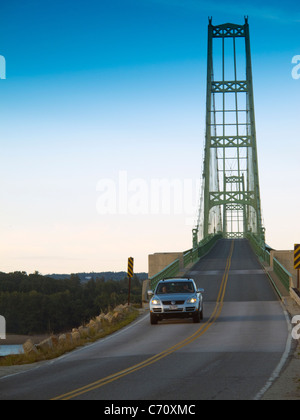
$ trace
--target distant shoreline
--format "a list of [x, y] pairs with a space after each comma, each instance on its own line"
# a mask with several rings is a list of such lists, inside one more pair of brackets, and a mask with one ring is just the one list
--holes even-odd
[[26, 340], [31, 339], [35, 345], [36, 344], [37, 344], [49, 337], [49, 334], [33, 335], [25, 335], [7, 334], [6, 336], [6, 340], [0, 340], [0, 346], [9, 345], [20, 345], [25, 344]]

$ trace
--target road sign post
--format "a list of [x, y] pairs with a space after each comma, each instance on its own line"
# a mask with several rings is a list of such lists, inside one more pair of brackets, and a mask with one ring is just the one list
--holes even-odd
[[297, 288], [299, 291], [300, 287], [300, 244], [295, 244], [294, 249], [294, 267], [297, 271]]
[[129, 257], [128, 260], [128, 266], [127, 273], [129, 281], [128, 290], [128, 306], [130, 305], [130, 301], [131, 287], [131, 280], [133, 276], [134, 259], [133, 257]]

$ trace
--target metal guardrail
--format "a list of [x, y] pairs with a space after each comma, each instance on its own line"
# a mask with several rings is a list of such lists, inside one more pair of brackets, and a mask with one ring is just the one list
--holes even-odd
[[291, 275], [279, 261], [274, 257], [273, 260], [273, 264], [274, 272], [276, 273], [280, 280], [282, 284], [283, 284], [287, 291], [289, 291], [290, 287], [290, 278], [292, 277]]
[[249, 241], [252, 248], [256, 255], [259, 257], [269, 265], [270, 265], [270, 252], [268, 251], [263, 247], [260, 244], [257, 240], [254, 235], [249, 233], [249, 234], [246, 235], [246, 237]]
[[153, 276], [149, 278], [151, 289], [154, 290], [156, 286], [159, 281], [165, 278], [168, 278], [176, 276], [179, 271], [180, 267], [180, 263], [179, 259], [176, 259], [176, 260], [167, 266], [159, 272]]
[[223, 237], [220, 233], [215, 235], [211, 235], [207, 237], [200, 242], [199, 243], [197, 248], [193, 249], [193, 248], [184, 252], [183, 263], [184, 261], [184, 267], [185, 267], [191, 263], [195, 262], [207, 253], [217, 241]]
[[[288, 292], [290, 288], [290, 282], [292, 278], [292, 276], [286, 268], [274, 257], [273, 258], [273, 268], [279, 279]], [[247, 236], [246, 236], [249, 241], [252, 248], [256, 255], [262, 259], [264, 261], [270, 266], [271, 264], [271, 257], [270, 252], [265, 249], [265, 248], [261, 246], [253, 234], [247, 234]]]

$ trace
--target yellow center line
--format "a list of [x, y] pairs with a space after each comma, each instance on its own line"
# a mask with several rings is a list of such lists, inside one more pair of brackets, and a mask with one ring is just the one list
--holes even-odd
[[52, 400], [68, 400], [101, 387], [141, 369], [153, 364], [193, 342], [205, 333], [218, 318], [220, 316], [223, 305], [224, 298], [228, 280], [229, 273], [234, 247], [234, 241], [232, 241], [229, 255], [226, 264], [225, 272], [224, 272], [216, 303], [214, 310], [209, 319], [194, 333], [190, 336], [176, 344], [161, 352], [135, 365], [114, 374], [108, 376], [99, 380], [77, 389], [54, 398]]

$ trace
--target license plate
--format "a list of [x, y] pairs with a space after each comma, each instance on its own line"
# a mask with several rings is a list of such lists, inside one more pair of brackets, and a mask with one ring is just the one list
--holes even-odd
[[178, 308], [178, 306], [176, 305], [170, 305], [169, 308], [169, 310], [177, 310]]

